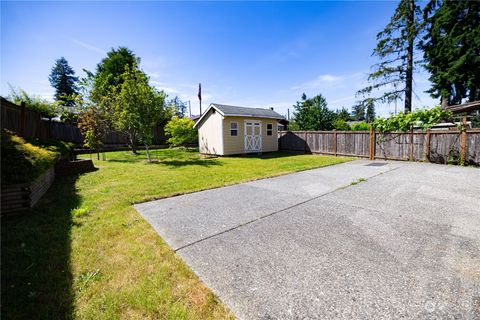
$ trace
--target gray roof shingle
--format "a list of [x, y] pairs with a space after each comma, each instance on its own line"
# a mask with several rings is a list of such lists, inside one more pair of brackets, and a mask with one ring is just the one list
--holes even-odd
[[257, 108], [243, 107], [227, 105], [212, 103], [213, 106], [226, 116], [242, 116], [266, 118], [280, 119], [284, 119], [284, 117], [273, 110], [269, 109]]

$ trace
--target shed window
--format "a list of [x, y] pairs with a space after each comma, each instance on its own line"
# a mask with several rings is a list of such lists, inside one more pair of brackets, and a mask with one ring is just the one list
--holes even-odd
[[269, 123], [268, 125], [267, 123], [267, 136], [272, 136], [273, 132], [273, 125]]
[[233, 136], [237, 136], [238, 134], [238, 123], [236, 122], [230, 122], [230, 135]]

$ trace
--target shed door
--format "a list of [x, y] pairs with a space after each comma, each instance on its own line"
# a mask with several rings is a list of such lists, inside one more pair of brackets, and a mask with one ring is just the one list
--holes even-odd
[[251, 152], [260, 152], [262, 149], [262, 140], [261, 125], [261, 121], [245, 121], [244, 149], [246, 153]]

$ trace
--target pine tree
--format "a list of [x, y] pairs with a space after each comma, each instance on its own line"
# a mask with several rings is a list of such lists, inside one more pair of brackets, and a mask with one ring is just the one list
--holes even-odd
[[374, 122], [376, 114], [375, 109], [374, 100], [370, 98], [365, 100], [366, 110], [365, 121], [368, 123]]
[[[356, 93], [374, 101], [391, 102], [404, 99], [405, 103], [405, 112], [410, 112], [412, 107], [414, 52], [418, 36], [422, 27], [421, 20], [421, 10], [414, 0], [401, 0], [393, 15], [384, 30], [377, 34], [377, 45], [372, 55], [379, 57], [380, 62], [373, 66], [373, 72], [369, 75], [368, 80], [372, 84]], [[372, 90], [384, 89], [386, 90], [380, 97], [370, 97]]]
[[469, 101], [480, 100], [480, 1], [451, 1], [431, 0], [424, 9], [424, 13], [426, 25], [426, 33], [420, 46], [424, 51], [425, 67], [430, 73], [432, 85], [431, 89], [427, 91], [435, 98], [441, 98], [442, 105], [462, 103], [465, 98]]
[[73, 95], [78, 93], [78, 89], [76, 85], [78, 78], [74, 76], [75, 74], [74, 70], [69, 65], [67, 60], [63, 57], [59, 58], [61, 59], [57, 59], [51, 71], [49, 78], [50, 83], [55, 90], [55, 94], [54, 97], [56, 101], [63, 101], [67, 106], [71, 106], [74, 104], [74, 100]]
[[361, 121], [365, 120], [365, 106], [363, 102], [359, 102], [352, 107], [352, 118], [356, 121]]

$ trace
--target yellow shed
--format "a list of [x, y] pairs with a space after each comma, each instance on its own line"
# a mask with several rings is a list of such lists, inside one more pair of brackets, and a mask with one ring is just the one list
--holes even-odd
[[278, 140], [277, 133], [279, 121], [286, 119], [272, 109], [253, 108], [225, 105], [212, 103], [196, 123], [194, 127], [198, 128], [199, 150], [203, 154], [227, 155], [278, 151]]

